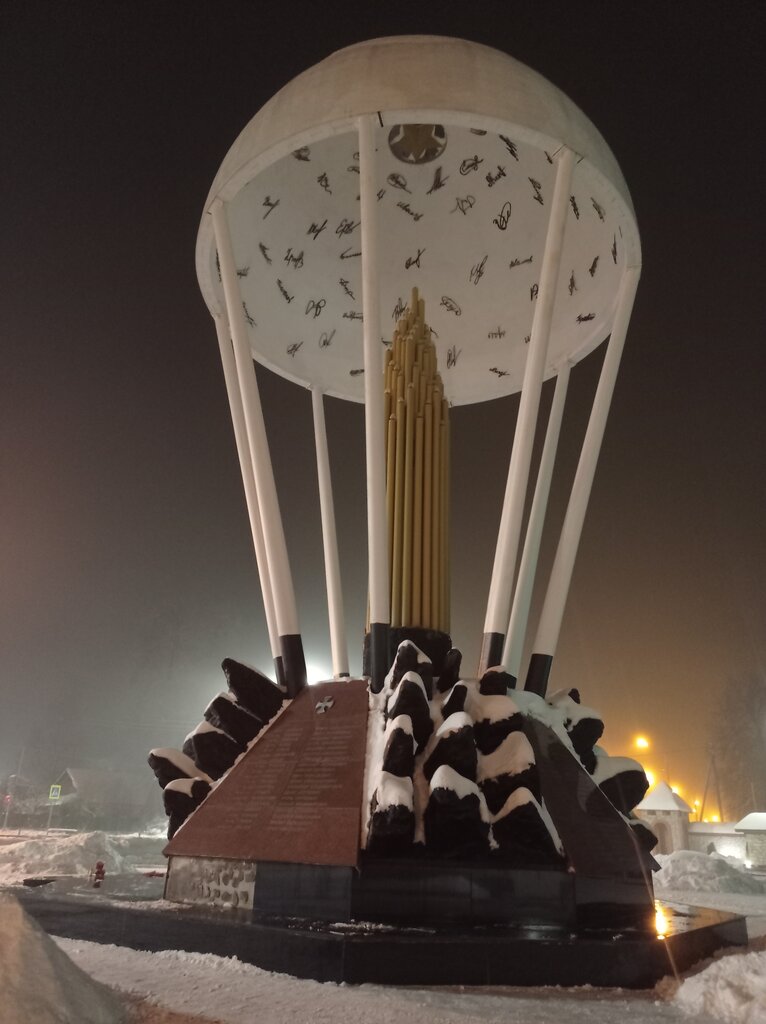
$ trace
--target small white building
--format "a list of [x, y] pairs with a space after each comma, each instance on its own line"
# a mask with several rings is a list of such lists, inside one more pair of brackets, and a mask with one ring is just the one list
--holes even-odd
[[688, 839], [690, 807], [666, 782], [660, 780], [633, 812], [657, 835], [658, 843], [654, 853], [668, 854], [677, 850], [688, 849]]
[[745, 847], [744, 855], [746, 862], [756, 868], [763, 868], [766, 864], [766, 812], [751, 812], [734, 825], [735, 832], [744, 835]]

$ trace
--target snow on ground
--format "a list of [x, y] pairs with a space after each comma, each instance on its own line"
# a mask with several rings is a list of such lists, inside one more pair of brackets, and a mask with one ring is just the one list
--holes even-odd
[[715, 960], [699, 973], [685, 979], [673, 998], [673, 1002], [686, 1015], [699, 1019], [703, 1013], [727, 1024], [762, 1024], [766, 1019], [766, 952], [763, 948], [742, 954], [723, 956]]
[[655, 888], [662, 889], [670, 888], [709, 893], [744, 893], [763, 894], [766, 890], [762, 881], [747, 871], [742, 863], [734, 858], [729, 858], [716, 854], [709, 854], [686, 850], [680, 850], [668, 855], [655, 855], [662, 869], [654, 875]]
[[[151, 1000], [176, 1012], [194, 1014], [226, 1024], [309, 1024], [413, 1024], [501, 1024], [609, 1024], [657, 1024], [687, 1021], [682, 1011], [674, 1003], [663, 1001], [657, 993], [592, 989], [438, 989], [396, 988], [367, 985], [355, 987], [297, 979], [264, 971], [231, 958], [179, 952], [146, 953], [66, 939], [55, 940], [74, 961], [95, 978], [136, 994], [152, 993]], [[695, 1017], [702, 1024], [711, 1024], [716, 1018], [700, 1014]]]
[[[141, 1024], [185, 1024], [215, 1021], [224, 1024], [303, 1024], [410, 1024], [415, 1017], [419, 1024], [556, 1024], [563, 1020], [576, 1024], [659, 1024], [695, 1020], [703, 1024], [754, 1024], [766, 1020], [766, 941], [756, 941], [748, 951], [730, 950], [688, 975], [681, 985], [667, 980], [648, 992], [607, 989], [426, 989], [324, 984], [266, 972], [235, 959], [173, 951], [149, 953], [77, 940], [55, 939], [56, 944], [88, 975], [120, 991]], [[162, 865], [163, 837], [114, 836], [94, 833], [73, 836], [23, 837], [0, 848], [0, 884], [12, 884], [29, 875], [56, 875], [69, 868], [73, 874], [54, 883], [56, 890], [99, 899], [116, 899], [165, 912], [170, 906], [160, 899], [163, 879], [143, 876], [140, 870]], [[692, 903], [747, 915], [750, 939], [766, 935], [766, 892], [763, 883], [722, 857], [686, 852], [658, 858], [664, 866], [656, 878], [658, 898], [670, 901]], [[86, 876], [98, 858], [108, 864], [105, 888], [93, 892]], [[0, 922], [0, 962], [5, 958], [5, 942]], [[5, 1003], [0, 1003], [0, 1022], [6, 1024]], [[91, 1018], [71, 1018], [82, 1024]]]
[[125, 1017], [124, 1003], [113, 992], [93, 979], [58, 948], [56, 944], [24, 911], [16, 899], [8, 895], [0, 897], [0, 1013], [1, 1024], [117, 1024], [121, 1024]]
[[108, 879], [119, 874], [131, 875], [139, 871], [154, 868], [165, 870], [162, 850], [167, 841], [164, 837], [131, 835], [111, 835], [101, 831], [60, 835], [38, 833], [34, 838], [20, 837], [15, 843], [6, 835], [0, 850], [0, 885], [20, 884], [26, 877], [55, 876], [72, 876], [86, 880], [98, 860], [104, 861]]

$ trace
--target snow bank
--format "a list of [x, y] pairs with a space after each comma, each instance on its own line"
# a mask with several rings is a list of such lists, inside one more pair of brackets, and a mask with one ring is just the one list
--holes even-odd
[[724, 1024], [762, 1024], [766, 1019], [766, 952], [758, 951], [745, 954], [725, 956], [712, 963], [700, 973], [685, 980], [675, 994], [673, 1001], [685, 1014], [697, 1018], [702, 1014], [707, 1014]]
[[162, 850], [166, 840], [154, 837], [120, 836], [109, 835], [103, 832], [91, 832], [57, 836], [41, 834], [39, 838], [27, 839], [0, 848], [0, 885], [18, 884], [28, 877], [53, 875], [87, 876], [98, 860], [103, 861], [108, 875], [133, 870], [140, 865], [163, 863]]
[[654, 886], [663, 889], [727, 893], [762, 893], [766, 891], [763, 883], [727, 858], [714, 854], [710, 855], [693, 851], [682, 850], [666, 855], [655, 855], [662, 869], [654, 875]]
[[80, 969], [24, 911], [16, 899], [10, 896], [2, 896], [0, 902], [0, 1014], [3, 1024], [121, 1024], [127, 1018], [123, 1006], [115, 995]]
[[[577, 989], [475, 989], [361, 986], [320, 983], [267, 972], [233, 958], [169, 951], [150, 953], [76, 940], [56, 939], [58, 945], [93, 976], [178, 1013], [200, 1014], [224, 1024], [305, 1024], [455, 1024], [683, 1024], [689, 1024], [689, 1018], [676, 1001], [660, 1001], [656, 993], [585, 987]], [[700, 1024], [712, 1024], [729, 1019], [707, 1013], [696, 1015]], [[757, 1014], [738, 1018], [745, 1024], [752, 1024], [762, 1018]]]

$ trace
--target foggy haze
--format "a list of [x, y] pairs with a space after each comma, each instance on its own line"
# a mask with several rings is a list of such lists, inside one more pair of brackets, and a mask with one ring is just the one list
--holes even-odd
[[[266, 100], [292, 77], [338, 48], [374, 36], [413, 33], [454, 35], [496, 46], [548, 77], [585, 111], [615, 152], [633, 197], [643, 248], [643, 272], [577, 561], [550, 689], [574, 686], [605, 718], [604, 744], [611, 754], [628, 753], [636, 730], [652, 736], [651, 764], [698, 796], [704, 782], [712, 707], [726, 678], [762, 670], [764, 647], [764, 354], [761, 297], [763, 182], [755, 151], [761, 132], [752, 97], [764, 72], [754, 44], [763, 18], [757, 5], [490, 3], [466, 6], [331, 4], [332, 18], [316, 4], [4, 4], [0, 10], [0, 123], [3, 135], [0, 327], [3, 347], [0, 565], [0, 775], [15, 771], [23, 748], [24, 772], [41, 776], [102, 761], [140, 767], [150, 746], [179, 746], [225, 680], [219, 664], [227, 655], [271, 671], [268, 641], [214, 327], [197, 288], [193, 252], [203, 202], [219, 164], [238, 133]], [[476, 664], [518, 401], [512, 398], [453, 410], [452, 635], [469, 673]], [[329, 672], [330, 657], [309, 392], [258, 368], [308, 665]], [[359, 669], [367, 580], [362, 408], [328, 398], [326, 405], [352, 672]], [[573, 369], [542, 554], [542, 566], [550, 567], [603, 355], [603, 346]], [[540, 415], [543, 429], [554, 383], [547, 382]]]

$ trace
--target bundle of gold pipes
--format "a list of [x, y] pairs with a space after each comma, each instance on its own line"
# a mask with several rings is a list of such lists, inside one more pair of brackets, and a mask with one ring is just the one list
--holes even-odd
[[450, 627], [449, 570], [449, 412], [429, 327], [425, 324], [425, 304], [413, 288], [410, 305], [394, 331], [392, 347], [386, 352], [384, 401], [387, 435], [386, 484], [391, 602], [391, 626], [396, 627], [421, 627], [449, 633]]

